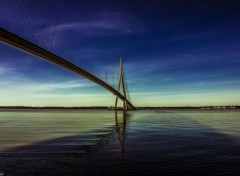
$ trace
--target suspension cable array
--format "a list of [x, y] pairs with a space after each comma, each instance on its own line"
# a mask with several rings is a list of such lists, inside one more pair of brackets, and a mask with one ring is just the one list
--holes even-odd
[[[58, 42], [59, 35], [58, 30], [58, 25], [60, 25], [60, 19], [55, 10], [53, 5], [48, 1], [43, 0], [41, 1], [31, 1], [23, 0], [19, 1], [11, 0], [6, 0], [0, 1], [0, 7], [2, 7], [0, 13], [0, 39], [6, 43], [16, 47], [24, 50], [40, 57], [45, 57], [44, 59], [48, 60], [56, 64], [56, 62], [51, 58], [60, 58], [63, 60], [60, 62], [65, 62], [73, 68], [77, 67], [83, 72], [89, 74], [92, 81], [92, 77], [99, 82], [106, 88], [112, 92], [117, 95], [115, 107], [116, 109], [118, 98], [122, 99], [124, 103], [123, 109], [129, 109], [129, 107], [135, 108], [130, 102], [130, 98], [127, 84], [122, 62], [122, 59], [120, 59], [120, 68], [118, 73], [116, 65], [110, 67], [105, 71], [100, 71], [105, 74], [101, 74], [97, 71], [93, 70], [90, 63], [80, 55], [81, 57], [75, 55], [66, 51], [64, 45], [60, 42]], [[120, 83], [117, 86], [117, 81]], [[20, 46], [24, 44], [26, 46]], [[118, 79], [119, 74], [119, 81]], [[118, 94], [117, 92], [118, 87]]]

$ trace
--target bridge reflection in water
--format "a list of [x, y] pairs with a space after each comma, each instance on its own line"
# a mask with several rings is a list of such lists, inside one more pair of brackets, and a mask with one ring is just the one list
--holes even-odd
[[119, 143], [119, 147], [121, 152], [121, 157], [124, 157], [125, 147], [126, 130], [127, 123], [130, 116], [130, 114], [126, 111], [121, 111], [122, 113], [122, 118], [117, 110], [116, 112], [115, 110], [115, 130], [117, 135], [117, 139]]

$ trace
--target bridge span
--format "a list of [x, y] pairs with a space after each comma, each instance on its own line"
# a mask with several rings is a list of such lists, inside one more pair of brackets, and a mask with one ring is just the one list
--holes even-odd
[[114, 88], [107, 83], [97, 77], [89, 72], [81, 68], [62, 58], [49, 51], [48, 51], [43, 48], [38, 46], [33, 43], [22, 38], [2, 28], [0, 28], [0, 41], [15, 47], [24, 51], [32, 54], [46, 60], [64, 68], [84, 77], [89, 80], [95, 83], [104, 88], [115, 95], [117, 98], [121, 99], [124, 103], [125, 107], [123, 106], [125, 109], [132, 108], [130, 109], [135, 109], [134, 105], [126, 98], [126, 95], [122, 95], [119, 91]]

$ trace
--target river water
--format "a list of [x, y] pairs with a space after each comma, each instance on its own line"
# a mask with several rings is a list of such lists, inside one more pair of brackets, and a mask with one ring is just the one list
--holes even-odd
[[193, 110], [169, 111], [165, 110], [153, 111], [133, 111], [125, 113], [112, 111], [94, 110], [1, 110], [0, 115], [0, 175], [10, 175], [14, 176], [27, 175], [45, 175], [49, 176], [70, 175], [161, 175], [240, 175], [240, 111], [236, 110], [227, 111]]

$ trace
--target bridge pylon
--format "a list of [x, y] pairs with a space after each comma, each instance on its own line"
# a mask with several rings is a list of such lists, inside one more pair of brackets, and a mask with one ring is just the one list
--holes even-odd
[[[117, 89], [119, 93], [121, 88], [122, 88], [124, 97], [123, 104], [123, 110], [128, 110], [129, 108], [129, 106], [127, 102], [128, 102], [126, 96], [125, 81], [124, 83], [125, 79], [124, 81], [123, 65], [122, 58], [120, 58], [119, 74], [118, 89]], [[118, 97], [116, 96], [115, 106], [115, 110], [119, 109], [118, 108], [117, 106], [118, 104]]]

